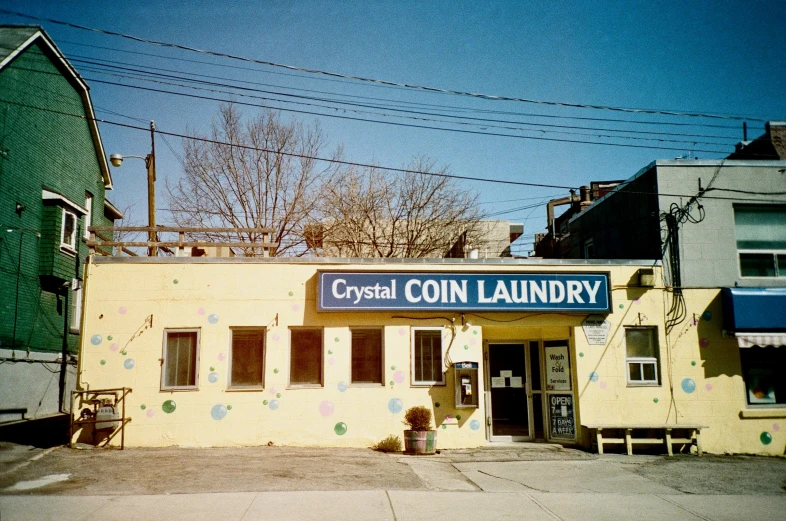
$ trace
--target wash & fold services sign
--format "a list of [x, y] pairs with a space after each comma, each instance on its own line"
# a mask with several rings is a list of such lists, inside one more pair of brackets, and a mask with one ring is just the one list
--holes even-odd
[[365, 272], [318, 271], [318, 311], [435, 310], [591, 312], [611, 312], [609, 273], [471, 273], [395, 272]]

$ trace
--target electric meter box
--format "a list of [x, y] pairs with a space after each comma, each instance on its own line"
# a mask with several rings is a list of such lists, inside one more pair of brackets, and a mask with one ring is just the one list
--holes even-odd
[[455, 408], [479, 408], [478, 375], [478, 363], [474, 362], [458, 362], [453, 364], [454, 370], [455, 394]]

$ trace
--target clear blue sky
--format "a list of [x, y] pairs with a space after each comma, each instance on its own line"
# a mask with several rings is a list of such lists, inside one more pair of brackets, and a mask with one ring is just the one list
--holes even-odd
[[[256, 59], [388, 81], [544, 101], [749, 117], [749, 139], [763, 133], [763, 120], [786, 120], [786, 1], [761, 1], [439, 2], [203, 2], [37, 2], [3, 1], [3, 8], [91, 27]], [[427, 154], [456, 175], [576, 187], [594, 180], [625, 179], [653, 160], [688, 154], [709, 159], [723, 158], [742, 137], [741, 120], [631, 113], [506, 101], [491, 101], [330, 80], [277, 69], [164, 48], [0, 13], [0, 23], [40, 23], [91, 85], [91, 96], [101, 118], [135, 124], [155, 119], [159, 129], [179, 133], [194, 129], [205, 132], [219, 103], [100, 84], [95, 79], [214, 96], [220, 95], [111, 76], [80, 60], [93, 60], [135, 67], [154, 67], [220, 77], [219, 83], [241, 80], [278, 86], [257, 88], [317, 97], [364, 96], [350, 101], [385, 105], [366, 114], [272, 102], [270, 106], [426, 126], [518, 135], [527, 139], [451, 132], [299, 114], [307, 123], [319, 122], [333, 147], [343, 144], [346, 160], [400, 167], [416, 154]], [[498, 217], [524, 223], [526, 236], [545, 230], [545, 199], [567, 195], [567, 191], [464, 181], [466, 187], [480, 192], [484, 209]], [[130, 162], [113, 172], [115, 190], [108, 195], [120, 208], [133, 204], [132, 216], [144, 223], [146, 198], [143, 165]], [[101, 124], [106, 152], [143, 155], [149, 152], [149, 134]], [[159, 223], [168, 222], [164, 183], [176, 179], [182, 167], [165, 142], [157, 140]], [[407, 105], [420, 118], [447, 120], [424, 112], [469, 116], [497, 120], [477, 126], [389, 117], [394, 101], [433, 105]], [[526, 255], [532, 244], [525, 236], [513, 252]], [[188, 62], [183, 59], [256, 69], [252, 71]], [[610, 143], [614, 146], [554, 141], [550, 139]], [[180, 139], [169, 137], [166, 141], [179, 153]]]

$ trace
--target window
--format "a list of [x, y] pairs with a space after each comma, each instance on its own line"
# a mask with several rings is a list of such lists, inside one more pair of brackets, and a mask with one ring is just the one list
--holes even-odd
[[444, 384], [444, 378], [442, 370], [442, 328], [413, 328], [412, 337], [413, 346], [412, 353], [412, 372], [414, 385], [423, 385]]
[[82, 293], [81, 280], [77, 279], [73, 279], [72, 288], [70, 307], [69, 311], [70, 315], [70, 331], [73, 333], [80, 333], [82, 301]]
[[735, 206], [734, 210], [735, 218], [735, 229], [740, 268], [741, 277], [773, 277], [786, 276], [786, 207], [778, 206]]
[[628, 381], [628, 385], [659, 385], [656, 333], [656, 327], [627, 327], [625, 331], [626, 347], [626, 358]]
[[595, 257], [594, 241], [591, 237], [591, 239], [587, 239], [584, 243], [584, 259], [594, 259]]
[[351, 330], [352, 339], [351, 348], [351, 383], [365, 383], [382, 384], [383, 350], [382, 329], [361, 328]]
[[743, 376], [745, 383], [747, 404], [753, 406], [786, 406], [786, 380], [782, 377], [786, 369], [786, 348], [764, 347], [740, 348]]
[[290, 385], [322, 386], [323, 347], [323, 335], [321, 329], [298, 328], [290, 330]]
[[90, 233], [88, 229], [92, 224], [92, 204], [93, 198], [91, 194], [87, 193], [85, 195], [85, 207], [87, 211], [84, 217], [83, 235], [84, 239], [89, 240]]
[[75, 214], [63, 208], [62, 213], [61, 240], [61, 248], [76, 251], [76, 237], [77, 219]]
[[172, 329], [164, 331], [164, 354], [162, 370], [162, 390], [197, 389], [198, 382], [199, 330], [193, 329]]
[[264, 384], [264, 366], [265, 352], [264, 348], [265, 328], [237, 328], [231, 330], [230, 373], [229, 388], [262, 388]]

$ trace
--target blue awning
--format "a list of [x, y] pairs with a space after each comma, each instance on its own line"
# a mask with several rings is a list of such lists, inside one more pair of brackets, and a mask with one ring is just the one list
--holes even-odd
[[781, 332], [786, 331], [786, 288], [722, 288], [722, 299], [724, 314], [724, 328], [728, 331], [753, 332]]

